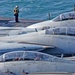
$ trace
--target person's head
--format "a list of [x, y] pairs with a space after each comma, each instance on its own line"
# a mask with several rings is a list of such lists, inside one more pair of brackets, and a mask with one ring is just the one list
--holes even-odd
[[18, 6], [14, 7], [17, 8], [18, 8]]

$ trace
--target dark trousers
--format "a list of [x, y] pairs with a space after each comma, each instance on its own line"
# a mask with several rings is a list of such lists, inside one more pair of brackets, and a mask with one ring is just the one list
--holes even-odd
[[19, 22], [18, 19], [18, 14], [13, 15], [15, 16], [15, 22]]

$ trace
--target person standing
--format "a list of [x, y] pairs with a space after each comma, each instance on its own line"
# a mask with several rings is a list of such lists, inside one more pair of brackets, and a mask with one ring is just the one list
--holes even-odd
[[74, 5], [74, 12], [75, 10], [75, 3]]
[[15, 22], [20, 22], [18, 21], [19, 11], [19, 7], [17, 5], [14, 9], [14, 10]]

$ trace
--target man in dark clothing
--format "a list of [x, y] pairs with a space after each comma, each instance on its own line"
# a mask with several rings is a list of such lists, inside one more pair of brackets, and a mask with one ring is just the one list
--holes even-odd
[[75, 10], [75, 3], [74, 5], [74, 12]]
[[17, 5], [14, 9], [14, 10], [15, 22], [19, 22], [18, 19], [19, 13], [19, 9]]

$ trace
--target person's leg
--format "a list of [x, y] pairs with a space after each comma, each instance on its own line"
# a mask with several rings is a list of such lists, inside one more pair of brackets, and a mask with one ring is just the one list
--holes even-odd
[[18, 20], [18, 13], [16, 16], [16, 22], [20, 22]]
[[15, 23], [16, 21], [16, 14], [15, 16]]

